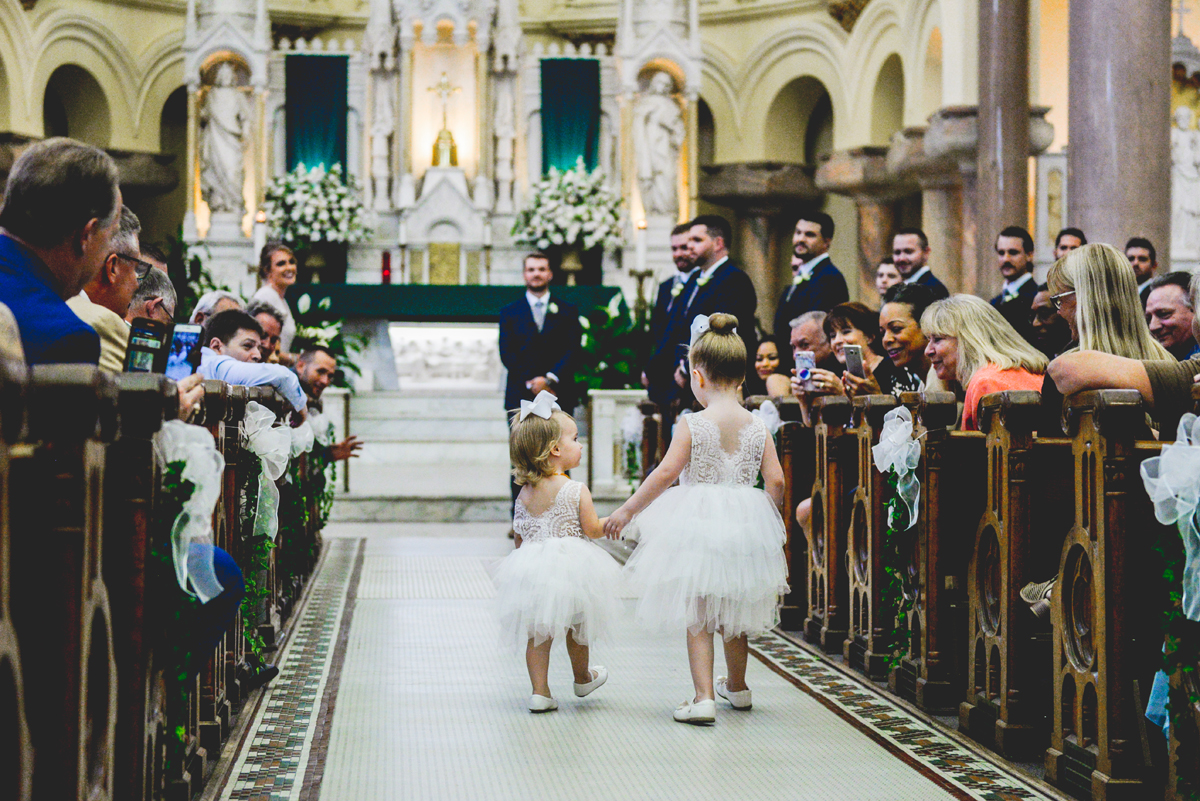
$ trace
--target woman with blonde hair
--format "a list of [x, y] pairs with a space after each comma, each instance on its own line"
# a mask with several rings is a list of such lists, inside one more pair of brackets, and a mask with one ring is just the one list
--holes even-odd
[[962, 430], [978, 430], [978, 402], [984, 395], [1007, 390], [1040, 390], [1048, 361], [1044, 355], [1026, 342], [1000, 313], [988, 303], [973, 295], [958, 294], [932, 304], [921, 317], [921, 329], [929, 341], [925, 351], [938, 378], [949, 388], [954, 387], [959, 395], [964, 397]]

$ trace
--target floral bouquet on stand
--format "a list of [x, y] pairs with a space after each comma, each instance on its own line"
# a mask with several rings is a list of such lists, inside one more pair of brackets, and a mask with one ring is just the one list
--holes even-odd
[[581, 157], [573, 168], [563, 171], [551, 168], [549, 174], [531, 188], [529, 204], [517, 213], [511, 233], [515, 243], [545, 251], [560, 250], [563, 254], [563, 267], [573, 283], [574, 273], [583, 268], [578, 253], [600, 248], [611, 251], [622, 243], [621, 196], [605, 185], [605, 175], [598, 169], [588, 172]]
[[342, 165], [336, 164], [327, 171], [322, 164], [309, 170], [302, 163], [290, 172], [275, 178], [267, 187], [264, 202], [267, 223], [276, 238], [297, 248], [306, 248], [317, 242], [350, 243], [362, 241], [368, 233], [365, 207], [361, 199], [361, 191], [352, 175], [343, 176]]

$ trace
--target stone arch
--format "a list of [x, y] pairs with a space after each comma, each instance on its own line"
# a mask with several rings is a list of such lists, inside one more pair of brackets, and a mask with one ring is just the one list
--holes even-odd
[[734, 76], [735, 70], [731, 62], [725, 54], [706, 44], [701, 69], [701, 82], [700, 93], [704, 98], [713, 119], [715, 130], [720, 132], [719, 138], [714, 141], [714, 155], [718, 162], [724, 145], [727, 140], [739, 138], [741, 129], [737, 112], [737, 84]]
[[697, 144], [696, 162], [699, 167], [715, 164], [715, 151], [716, 129], [714, 117], [710, 107], [704, 98], [699, 97], [696, 104], [697, 134]]
[[[848, 41], [844, 57], [848, 75], [853, 76], [847, 92], [847, 103], [851, 113], [848, 121], [851, 132], [849, 139], [842, 147], [878, 143], [872, 127], [876, 113], [873, 105], [878, 79], [885, 62], [894, 55], [900, 63], [902, 74], [906, 72], [905, 51], [910, 46], [903, 35], [903, 19], [891, 2], [873, 2], [868, 5], [859, 19]], [[901, 103], [902, 120], [904, 109]]]
[[100, 84], [88, 70], [76, 64], [62, 64], [51, 74], [45, 88], [43, 103], [43, 123], [45, 136], [68, 136], [101, 148], [109, 147], [112, 133], [112, 116], [107, 96]]
[[833, 112], [832, 100], [827, 89], [818, 79], [811, 76], [801, 76], [790, 81], [774, 97], [767, 111], [764, 138], [764, 158], [815, 166], [820, 156], [832, 151]]
[[[187, 210], [187, 148], [188, 92], [186, 85], [178, 85], [167, 96], [158, 108], [158, 125], [154, 127], [154, 134], [157, 138], [159, 153], [175, 157], [165, 168], [174, 172], [178, 179], [174, 188], [164, 194], [156, 195], [137, 205], [135, 209], [141, 219], [143, 230], [141, 238], [144, 243], [164, 242], [169, 236], [175, 236]], [[151, 128], [148, 119], [145, 128]]]
[[870, 144], [884, 146], [889, 144], [892, 135], [904, 127], [905, 94], [904, 89], [904, 70], [899, 55], [894, 53], [885, 60], [878, 73], [873, 91], [871, 107]]
[[920, 94], [915, 97], [919, 103], [919, 111], [922, 118], [926, 120], [942, 106], [943, 61], [942, 38], [941, 29], [934, 26], [926, 42], [925, 52], [919, 61], [921, 73], [919, 85]]
[[149, 138], [160, 132], [154, 124], [154, 115], [159, 115], [168, 99], [184, 81], [184, 59], [182, 49], [182, 39], [177, 34], [160, 38], [154, 46], [151, 54], [145, 61], [146, 66], [138, 88], [134, 110], [134, 125], [147, 149], [161, 149], [166, 147]]

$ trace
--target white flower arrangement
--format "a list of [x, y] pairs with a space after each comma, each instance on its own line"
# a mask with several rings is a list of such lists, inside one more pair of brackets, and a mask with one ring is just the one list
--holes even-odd
[[517, 244], [544, 250], [554, 247], [579, 247], [585, 250], [601, 247], [610, 251], [622, 243], [620, 206], [622, 201], [618, 194], [605, 185], [605, 177], [598, 168], [589, 174], [581, 157], [573, 168], [562, 172], [553, 167], [547, 176], [532, 187], [529, 205], [518, 213], [511, 233]]
[[309, 170], [302, 163], [290, 172], [275, 178], [266, 189], [264, 204], [268, 225], [276, 238], [295, 247], [304, 247], [315, 242], [349, 243], [362, 241], [367, 234], [365, 207], [361, 199], [361, 191], [352, 175], [344, 175], [340, 164], [336, 164], [328, 171], [321, 164]]
[[310, 326], [298, 326], [295, 337], [299, 339], [308, 340], [322, 347], [329, 347], [334, 340], [341, 334], [342, 321], [336, 321], [324, 325]]

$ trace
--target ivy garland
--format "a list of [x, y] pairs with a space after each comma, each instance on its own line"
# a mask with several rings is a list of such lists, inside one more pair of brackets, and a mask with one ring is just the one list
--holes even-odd
[[1174, 754], [1179, 797], [1188, 801], [1200, 801], [1200, 776], [1197, 771], [1196, 746], [1197, 732], [1185, 713], [1191, 705], [1200, 704], [1200, 695], [1191, 688], [1196, 686], [1197, 667], [1200, 663], [1200, 637], [1196, 637], [1198, 623], [1187, 620], [1182, 611], [1182, 582], [1184, 557], [1181, 541], [1174, 527], [1162, 527], [1154, 547], [1162, 562], [1162, 573], [1167, 589], [1167, 602], [1164, 606], [1161, 624], [1165, 639], [1165, 646], [1162, 656], [1162, 669], [1169, 677], [1180, 673], [1180, 680], [1170, 687], [1168, 706], [1170, 728], [1178, 742]]
[[883, 540], [882, 566], [886, 577], [880, 595], [882, 608], [892, 613], [887, 617], [882, 636], [876, 638], [875, 652], [884, 655], [889, 668], [897, 667], [911, 647], [911, 631], [908, 624], [908, 616], [915, 602], [915, 594], [910, 591], [904, 557], [911, 543], [911, 533], [915, 527], [901, 529], [893, 526], [892, 520], [906, 520], [908, 512], [900, 500], [898, 488], [899, 477], [895, 469], [889, 469], [886, 479], [889, 490], [885, 503], [887, 526]]
[[261, 463], [255, 458], [250, 460], [252, 465], [238, 491], [240, 496], [242, 513], [239, 522], [246, 548], [249, 563], [243, 567], [245, 594], [241, 607], [244, 640], [247, 648], [254, 656], [259, 657], [267, 646], [258, 629], [261, 613], [272, 595], [269, 579], [270, 554], [275, 545], [268, 537], [254, 534], [254, 521], [257, 513], [258, 479], [261, 472]]
[[183, 634], [190, 628], [190, 619], [200, 607], [198, 599], [180, 590], [176, 581], [171, 534], [175, 521], [194, 492], [194, 484], [181, 478], [186, 462], [179, 460], [167, 464], [163, 470], [158, 496], [155, 501], [149, 564], [148, 596], [155, 599], [152, 609], [156, 645], [155, 652], [162, 659], [165, 690], [164, 706], [166, 719], [177, 723], [169, 732], [165, 749], [165, 763], [169, 775], [180, 768], [185, 760], [186, 729], [182, 722], [187, 719], [188, 696], [187, 691], [193, 655], [188, 649], [189, 641]]

